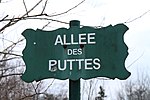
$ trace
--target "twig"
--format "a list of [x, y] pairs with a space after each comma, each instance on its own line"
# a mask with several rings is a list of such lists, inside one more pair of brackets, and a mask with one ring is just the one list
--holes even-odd
[[43, 0], [41, 0], [34, 6], [28, 11], [27, 12], [27, 8], [24, 0], [23, 0], [26, 11], [26, 13], [20, 17], [14, 18], [9, 19], [8, 17], [8, 19], [4, 18], [0, 21], [9, 21], [8, 24], [7, 24], [0, 29], [0, 33], [1, 32], [8, 27], [13, 25], [17, 23], [18, 21], [28, 19], [44, 19], [42, 20], [46, 19], [44, 20], [49, 20], [58, 22], [68, 24], [68, 23], [56, 20], [52, 19], [42, 18], [36, 18], [40, 16], [53, 17], [65, 14], [71, 11], [76, 8], [84, 2], [85, 0], [82, 1], [73, 7], [69, 9], [68, 10], [61, 13], [56, 14], [52, 15], [45, 14], [43, 13], [46, 7], [48, 0], [46, 0], [44, 7], [41, 13], [42, 14], [38, 14], [29, 16], [29, 13], [35, 9]]
[[26, 14], [24, 14], [21, 18], [25, 16], [35, 9], [43, 0], [40, 0], [39, 2], [28, 11], [27, 10]]
[[[14, 18], [8, 19], [4, 18], [6, 19], [2, 18], [4, 19], [0, 21], [9, 21], [8, 24], [7, 24], [0, 29], [0, 32], [7, 28], [7, 27], [11, 26], [15, 24], [19, 21], [21, 20], [33, 10], [43, 1], [41, 0], [39, 2], [28, 11], [22, 16], [18, 18]], [[25, 5], [24, 4], [24, 6], [25, 6]]]
[[14, 24], [12, 24], [12, 21], [11, 21], [10, 21], [0, 29], [0, 32], [4, 30], [6, 28]]
[[11, 58], [0, 60], [0, 62], [3, 62], [11, 60], [21, 58], [19, 57], [13, 57]]
[[5, 17], [0, 20], [0, 22], [5, 20], [9, 15], [6, 15]]
[[144, 54], [144, 52], [135, 60], [128, 66], [126, 67], [129, 68], [130, 67], [141, 58]]
[[[5, 71], [10, 70], [21, 67], [22, 66], [24, 65], [22, 65], [20, 66], [11, 67], [5, 68], [0, 68], [0, 71]], [[4, 64], [4, 66], [5, 66], [5, 65]]]
[[40, 85], [41, 83], [42, 85], [42, 81], [39, 81], [37, 84], [36, 89], [38, 89]]
[[31, 83], [32, 86], [36, 94], [37, 94], [37, 91], [33, 83]]
[[14, 54], [14, 53], [2, 52], [0, 50], [0, 54], [8, 55], [12, 55], [22, 57], [22, 55]]
[[26, 12], [27, 17], [28, 16], [28, 12], [27, 7], [25, 3], [25, 0], [23, 0], [23, 2]]
[[0, 79], [6, 77], [17, 75], [22, 75], [22, 73], [15, 73], [11, 74], [5, 75], [0, 76]]
[[[23, 41], [25, 39], [21, 39], [21, 40], [16, 41], [18, 42], [14, 42], [9, 46], [2, 51], [0, 53], [4, 54], [3, 53], [5, 54], [7, 51], [7, 53], [11, 53], [9, 52], [19, 43]], [[9, 50], [10, 48], [11, 50]]]
[[21, 98], [17, 100], [23, 100], [28, 98], [33, 97], [36, 95], [44, 94], [45, 96], [45, 93], [35, 93], [37, 94], [28, 95], [22, 98]]
[[136, 20], [141, 18], [145, 15], [150, 12], [150, 10], [149, 10], [145, 12], [141, 15], [140, 16], [128, 21], [124, 22], [125, 23], [130, 23]]
[[48, 0], [46, 0], [43, 8], [41, 13], [42, 15], [44, 11], [45, 11]]
[[9, 43], [14, 43], [14, 42], [8, 39], [3, 38], [5, 37], [0, 37], [0, 39], [2, 39], [4, 41], [11, 42]]
[[28, 17], [25, 19], [36, 19], [45, 20], [49, 20], [61, 23], [66, 24], [70, 24], [67, 22], [62, 21], [49, 18], [36, 18]]
[[47, 91], [54, 82], [55, 80], [54, 78], [51, 83], [49, 85], [45, 90], [44, 93], [47, 92]]
[[47, 24], [42, 27], [42, 30], [50, 24], [52, 22], [48, 22]]
[[86, 1], [84, 0], [82, 1], [73, 7], [69, 9], [68, 10], [61, 13], [56, 14], [48, 16], [51, 17], [62, 15], [67, 13], [76, 8], [84, 2]]

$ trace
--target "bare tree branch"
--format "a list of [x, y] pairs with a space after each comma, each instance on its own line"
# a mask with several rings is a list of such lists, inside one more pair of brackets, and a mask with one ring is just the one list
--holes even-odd
[[[0, 60], [0, 62], [3, 62], [11, 60], [21, 58], [19, 57], [13, 57], [11, 58]], [[16, 55], [15, 54], [15, 56], [16, 56]], [[17, 54], [17, 56], [18, 56], [18, 55]]]
[[[14, 54], [15, 53], [11, 53], [7, 52], [9, 53], [5, 52], [1, 52], [0, 50], [0, 54], [9, 55], [17, 56], [22, 57], [22, 55]], [[0, 60], [1, 63], [3, 61], [1, 60]]]
[[[2, 51], [0, 51], [0, 57], [3, 53], [4, 57], [3, 55], [2, 60], [0, 60], [0, 62], [6, 61], [14, 59], [19, 58], [22, 56], [14, 53], [11, 53], [11, 51], [16, 45], [24, 40], [25, 39], [22, 39], [16, 42], [14, 42], [10, 40], [4, 38], [0, 38], [1, 39], [5, 40], [13, 44], [11, 45], [10, 45]], [[20, 57], [16, 57], [8, 58], [4, 55], [9, 55], [18, 56]]]
[[22, 40], [18, 40], [17, 42], [14, 42], [2, 51], [0, 51], [0, 55], [3, 54], [5, 55], [1, 58], [5, 58], [7, 54], [8, 55], [20, 56], [20, 57], [22, 56], [17, 54], [11, 53], [13, 48], [19, 43], [23, 41], [25, 39], [20, 39]]
[[47, 92], [47, 91], [54, 82], [55, 80], [54, 78], [52, 81], [45, 90], [44, 93]]
[[9, 22], [0, 29], [0, 32], [7, 28], [8, 27], [13, 25], [14, 24], [16, 23], [11, 20]]
[[0, 79], [6, 77], [17, 75], [22, 75], [22, 73], [15, 73], [11, 74], [5, 75], [0, 76]]
[[32, 86], [36, 95], [38, 93], [37, 91], [37, 88], [35, 87], [33, 83], [31, 83]]
[[52, 15], [47, 15], [50, 17], [58, 16], [61, 15], [65, 14], [76, 8], [84, 2], [86, 1], [84, 0], [82, 0], [82, 1], [73, 7], [69, 9], [68, 10], [61, 13], [56, 14]]
[[47, 24], [42, 27], [42, 29], [46, 28], [51, 22], [48, 22]]
[[129, 65], [126, 67], [129, 68], [130, 67], [140, 59], [144, 54], [144, 52], [136, 59]]
[[5, 71], [3, 70], [7, 71], [10, 70], [21, 67], [22, 66], [26, 66], [24, 65], [19, 65], [21, 66], [17, 66], [13, 67], [15, 66], [6, 68], [1, 68], [0, 71]]
[[25, 1], [26, 0], [23, 0], [23, 2], [26, 12], [27, 17], [28, 16], [28, 12], [27, 7]]
[[10, 19], [2, 18], [4, 19], [0, 20], [0, 22], [5, 21], [10, 21], [0, 29], [0, 32], [7, 28], [8, 27], [9, 27], [15, 24], [19, 21], [23, 19], [27, 14], [28, 17], [28, 14], [36, 8], [43, 0], [40, 0], [39, 2], [28, 11], [26, 11], [26, 13], [22, 16], [18, 18], [14, 18], [14, 17]]
[[46, 8], [46, 7], [48, 0], [46, 0], [42, 10], [41, 14], [43, 14]]
[[7, 15], [1, 19], [0, 22], [5, 20], [9, 15]]
[[11, 43], [16, 43], [12, 41], [3, 37], [0, 37], [0, 40], [1, 38], [4, 42], [4, 40]]
[[83, 0], [79, 3], [73, 7], [69, 9], [68, 10], [61, 13], [50, 15], [49, 15], [45, 13], [44, 12], [45, 9], [47, 4], [48, 0], [45, 1], [45, 4], [43, 9], [41, 13], [42, 14], [38, 14], [29, 16], [29, 13], [35, 9], [43, 0], [40, 0], [36, 5], [35, 3], [35, 7], [34, 5], [28, 12], [27, 9], [27, 8], [24, 0], [23, 1], [26, 11], [26, 13], [20, 17], [10, 18], [7, 19], [7, 16], [5, 17], [1, 20], [0, 21], [0, 22], [5, 21], [10, 21], [0, 29], [0, 33], [1, 32], [5, 29], [15, 24], [19, 21], [21, 20], [32, 19], [42, 19], [54, 21], [64, 23], [66, 24], [66, 22], [64, 22], [52, 19], [42, 18], [36, 18], [39, 17], [44, 16], [49, 17], [53, 17], [62, 15], [67, 13], [71, 11], [76, 8], [84, 2], [86, 1], [84, 0]]
[[130, 23], [136, 20], [141, 18], [145, 15], [150, 12], [150, 10], [149, 10], [145, 12], [141, 15], [140, 16], [128, 21], [124, 22], [125, 23]]
[[22, 100], [33, 97], [36, 95], [38, 95], [42, 94], [47, 95], [44, 93], [36, 93], [34, 94], [25, 96], [25, 97], [18, 99], [21, 100]]
[[35, 3], [35, 7], [34, 5], [30, 10], [25, 13], [27, 14], [24, 14], [21, 18], [27, 15], [37, 7], [43, 0], [40, 0], [36, 5]]

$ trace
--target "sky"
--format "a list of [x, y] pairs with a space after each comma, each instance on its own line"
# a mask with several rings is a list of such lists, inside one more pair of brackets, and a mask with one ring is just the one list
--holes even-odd
[[[149, 58], [150, 60], [150, 27], [149, 29], [150, 21], [150, 5], [149, 7], [150, 1], [148, 0], [85, 0], [85, 2], [74, 9], [68, 13], [60, 16], [53, 17], [53, 19], [59, 20], [64, 22], [68, 22], [71, 20], [80, 20], [81, 25], [94, 27], [97, 26], [102, 26], [104, 27], [110, 25], [110, 24], [115, 25], [119, 23], [123, 23], [129, 27], [129, 30], [125, 33], [124, 38], [124, 40], [128, 47], [128, 50], [129, 54], [126, 60], [125, 65], [127, 69], [127, 70], [131, 72], [131, 75], [127, 80], [133, 79], [137, 77], [137, 72], [144, 73], [149, 73], [150, 69]], [[7, 29], [4, 34], [0, 34], [0, 37], [4, 37], [9, 40], [13, 41], [17, 41], [19, 38], [23, 38], [24, 37], [20, 34], [27, 28], [40, 29], [47, 23], [47, 21], [41, 20], [26, 20], [28, 21], [23, 21], [19, 22], [15, 25], [14, 26]], [[22, 0], [8, 0], [7, 4], [6, 2], [0, 4], [0, 19], [7, 15], [7, 14], [11, 15], [8, 17], [13, 17], [15, 14], [15, 17], [20, 16], [25, 13], [25, 8], [24, 8]], [[48, 5], [46, 9], [45, 10], [46, 13], [51, 15], [63, 12], [71, 8], [80, 2], [82, 1], [80, 0], [49, 0], [47, 5]], [[56, 22], [52, 22], [43, 30], [53, 30], [62, 27], [66, 27], [67, 29], [70, 25]], [[120, 83], [120, 80], [116, 79], [105, 82], [107, 90], [114, 91], [110, 88], [114, 87]], [[32, 0], [26, 0], [26, 4], [28, 9], [30, 9], [39, 0], [30, 1]], [[31, 14], [35, 14], [41, 12], [41, 7], [43, 7], [44, 3], [44, 2], [39, 6], [37, 7], [35, 11], [31, 12]], [[21, 51], [25, 48], [25, 43], [23, 43], [20, 49], [20, 45], [17, 49], [16, 47], [16, 52], [21, 55]], [[5, 47], [1, 45], [1, 50], [6, 47], [10, 43], [7, 41], [2, 41], [6, 43]], [[114, 94], [108, 93], [112, 95]], [[1, 24], [0, 27], [2, 26]], [[101, 84], [104, 82], [100, 83]]]

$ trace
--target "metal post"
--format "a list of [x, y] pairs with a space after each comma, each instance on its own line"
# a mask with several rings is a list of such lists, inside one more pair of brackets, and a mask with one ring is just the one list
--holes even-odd
[[69, 100], [80, 100], [80, 78], [79, 80], [73, 81], [74, 80], [69, 80]]
[[[69, 80], [69, 100], [80, 100], [80, 79], [76, 80]], [[76, 20], [71, 20], [73, 21], [70, 21], [69, 25], [70, 23], [70, 27], [77, 26], [75, 27], [80, 27], [80, 21]]]

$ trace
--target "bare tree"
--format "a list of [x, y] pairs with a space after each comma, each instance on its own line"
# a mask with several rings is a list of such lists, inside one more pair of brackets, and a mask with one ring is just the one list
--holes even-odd
[[148, 76], [146, 75], [147, 76], [140, 78], [142, 79], [138, 79], [135, 81], [130, 80], [129, 82], [128, 80], [126, 84], [125, 82], [124, 89], [122, 89], [118, 92], [117, 99], [118, 100], [149, 100], [150, 94], [150, 86], [149, 86], [150, 84], [150, 80]]
[[[54, 21], [62, 23], [68, 24], [68, 23], [61, 21], [53, 19], [52, 18], [56, 16], [58, 16], [68, 13], [79, 6], [81, 4], [86, 0], [83, 0], [79, 3], [73, 7], [63, 12], [54, 14], [49, 14], [45, 12], [45, 10], [47, 6], [48, 0], [41, 0], [35, 4], [32, 8], [28, 10], [27, 6], [26, 5], [25, 0], [23, 0], [23, 3], [26, 13], [19, 17], [17, 16], [18, 17], [9, 18], [9, 15], [4, 16], [1, 20], [0, 18], [0, 23], [7, 22], [7, 23], [0, 28], [0, 32], [2, 32], [7, 28], [13, 25], [22, 20], [34, 19], [38, 19], [47, 20]], [[29, 14], [34, 11], [36, 7], [40, 5], [40, 3], [41, 3], [44, 2], [44, 4], [43, 8], [42, 8], [40, 13], [32, 15]]]
[[[22, 55], [18, 54], [18, 52], [16, 52], [16, 48], [23, 42], [24, 42], [24, 38], [19, 38], [18, 40], [14, 41], [10, 40], [5, 37], [5, 34], [10, 35], [10, 33], [8, 34], [6, 33], [9, 29], [10, 28], [17, 24], [18, 22], [30, 20], [43, 20], [47, 21], [47, 24], [43, 24], [43, 29], [49, 25], [51, 21], [55, 21], [55, 22], [68, 24], [68, 23], [54, 19], [54, 17], [66, 14], [70, 12], [74, 9], [76, 8], [84, 2], [86, 0], [83, 0], [67, 10], [60, 13], [54, 13], [46, 12], [45, 9], [47, 8], [49, 0], [40, 0], [33, 5], [33, 7], [29, 8], [27, 2], [24, 0], [22, 0], [22, 4], [24, 7], [24, 14], [17, 16], [19, 15], [13, 15], [13, 16], [9, 14], [4, 15], [0, 15], [0, 60], [0, 100], [37, 100], [41, 97], [39, 96], [42, 95], [45, 97], [49, 97], [53, 96], [59, 99], [60, 100], [59, 98], [65, 98], [62, 100], [67, 100], [67, 97], [64, 97], [67, 95], [63, 95], [61, 94], [56, 96], [54, 95], [50, 95], [47, 90], [48, 90], [53, 82], [50, 84], [48, 86], [44, 91], [40, 91], [43, 89], [42, 86], [42, 82], [35, 82], [28, 84], [24, 82], [20, 79], [20, 75], [22, 75], [22, 72], [25, 67], [25, 66], [21, 59]], [[40, 4], [44, 5], [42, 7], [38, 13], [33, 13], [35, 14], [31, 13], [37, 10], [35, 9], [40, 6]], [[0, 0], [0, 4], [7, 4], [9, 1]]]

